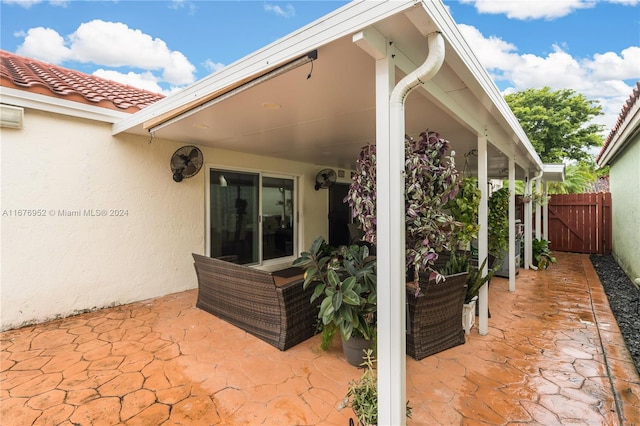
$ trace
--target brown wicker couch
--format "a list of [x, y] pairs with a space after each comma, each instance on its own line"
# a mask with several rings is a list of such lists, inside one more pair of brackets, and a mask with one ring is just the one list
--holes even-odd
[[228, 258], [214, 258], [193, 254], [195, 268], [198, 279], [198, 296], [196, 306], [238, 327], [283, 351], [315, 335], [318, 308], [310, 303], [313, 287], [303, 291], [303, 279], [295, 279], [278, 286], [272, 273], [230, 262]]
[[420, 273], [420, 294], [415, 298], [415, 290], [411, 285], [407, 285], [407, 292], [406, 296], [408, 305], [406, 347], [407, 354], [418, 360], [458, 345], [465, 343], [465, 335], [461, 320], [464, 301], [466, 294], [466, 283], [468, 272], [448, 276], [446, 281], [436, 284], [433, 280], [429, 281], [429, 275]]

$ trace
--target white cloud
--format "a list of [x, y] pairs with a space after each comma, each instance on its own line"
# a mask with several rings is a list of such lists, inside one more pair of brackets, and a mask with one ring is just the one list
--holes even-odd
[[474, 27], [467, 25], [459, 25], [460, 29], [468, 43], [473, 46], [478, 58], [495, 80], [508, 84], [505, 94], [528, 89], [548, 86], [555, 90], [567, 88], [572, 89], [590, 99], [599, 101], [605, 114], [593, 120], [597, 123], [606, 125], [607, 131], [614, 125], [622, 106], [634, 89], [624, 80], [640, 80], [640, 47], [632, 46], [618, 52], [597, 53], [588, 58], [574, 58], [560, 46], [554, 45], [551, 52], [545, 56], [517, 52], [517, 48], [512, 44], [495, 37], [485, 37]]
[[130, 72], [125, 74], [114, 70], [106, 70], [101, 68], [92, 73], [94, 75], [106, 79], [153, 92], [158, 93], [164, 93], [162, 88], [157, 83], [157, 79], [151, 72], [139, 73]]
[[632, 46], [622, 51], [620, 55], [613, 52], [607, 52], [603, 54], [595, 54], [592, 60], [587, 60], [583, 63], [587, 69], [591, 71], [592, 77], [599, 79], [619, 79], [623, 80], [637, 78], [640, 70], [640, 47], [636, 46]]
[[25, 56], [57, 64], [64, 62], [72, 57], [72, 52], [65, 44], [64, 38], [51, 28], [37, 27], [29, 29], [24, 37], [24, 43], [17, 48], [16, 53]]
[[531, 19], [554, 19], [568, 15], [576, 10], [595, 7], [595, 0], [529, 0], [507, 1], [485, 0], [461, 0], [461, 2], [473, 4], [479, 13], [492, 14], [504, 14], [509, 18], [522, 20]]
[[158, 71], [162, 75], [156, 79], [174, 86], [186, 85], [195, 81], [195, 68], [181, 52], [170, 50], [164, 41], [129, 27], [123, 23], [107, 22], [100, 20], [94, 20], [80, 25], [76, 31], [65, 38], [52, 29], [39, 27], [28, 30], [23, 43], [17, 48], [17, 53], [58, 64], [68, 61], [76, 61], [112, 67], [126, 67], [148, 71]]
[[205, 69], [212, 73], [218, 71], [226, 66], [225, 64], [217, 62], [212, 61], [211, 59], [207, 59], [204, 63], [203, 65]]
[[290, 18], [295, 16], [295, 11], [294, 7], [290, 4], [288, 4], [283, 8], [277, 5], [270, 4], [265, 2], [264, 6], [264, 10], [268, 12], [272, 12], [279, 16], [286, 18]]
[[174, 0], [170, 2], [169, 8], [177, 10], [180, 9], [187, 9], [192, 16], [195, 12], [196, 10], [196, 6], [192, 1], [184, 0]]
[[[30, 9], [33, 6], [37, 4], [42, 3], [42, 0], [2, 0], [3, 4], [13, 5], [17, 5], [26, 9]], [[70, 0], [50, 0], [49, 2], [52, 6], [67, 7]]]

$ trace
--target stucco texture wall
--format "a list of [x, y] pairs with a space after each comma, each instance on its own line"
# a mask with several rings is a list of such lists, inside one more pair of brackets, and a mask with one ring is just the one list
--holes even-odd
[[632, 280], [640, 277], [640, 137], [636, 136], [634, 140], [628, 144], [611, 165], [610, 172], [610, 189], [612, 197], [613, 235], [612, 248], [613, 254], [622, 268]]
[[[205, 253], [205, 171], [178, 184], [173, 181], [169, 166], [171, 154], [185, 143], [155, 139], [150, 144], [147, 138], [124, 135], [112, 137], [110, 124], [26, 109], [23, 130], [2, 129], [1, 160], [1, 241], [0, 328], [4, 330], [88, 310], [137, 301], [194, 288], [197, 284], [191, 253]], [[318, 166], [263, 158], [201, 147], [207, 164], [264, 169], [298, 174], [302, 177], [300, 214], [306, 216], [301, 231], [301, 249], [305, 249], [317, 235], [327, 235], [327, 192], [313, 190], [313, 180]]]

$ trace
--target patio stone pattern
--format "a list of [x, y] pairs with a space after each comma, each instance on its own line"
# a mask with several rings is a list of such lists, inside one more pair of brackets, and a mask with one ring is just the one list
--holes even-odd
[[[195, 307], [196, 289], [137, 303], [107, 309], [0, 333], [0, 424], [6, 425], [347, 425], [352, 409], [339, 409], [350, 380], [360, 377], [360, 370], [346, 363], [338, 341], [327, 353], [319, 350], [320, 336], [316, 336], [284, 352]], [[556, 253], [559, 263], [544, 271], [520, 270], [516, 293], [509, 292], [507, 279], [497, 278], [491, 282], [489, 334], [481, 337], [474, 327], [466, 343], [418, 361], [407, 357], [407, 396], [414, 411], [408, 425], [540, 424], [547, 425], [581, 424], [640, 425], [640, 380], [622, 338], [601, 285], [587, 255]]]

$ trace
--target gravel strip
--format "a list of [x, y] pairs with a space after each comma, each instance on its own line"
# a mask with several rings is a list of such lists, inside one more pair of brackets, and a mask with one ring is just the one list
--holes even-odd
[[603, 286], [613, 313], [615, 317], [638, 372], [640, 372], [640, 291], [633, 283], [620, 267], [613, 256], [591, 255], [590, 258], [593, 265]]

